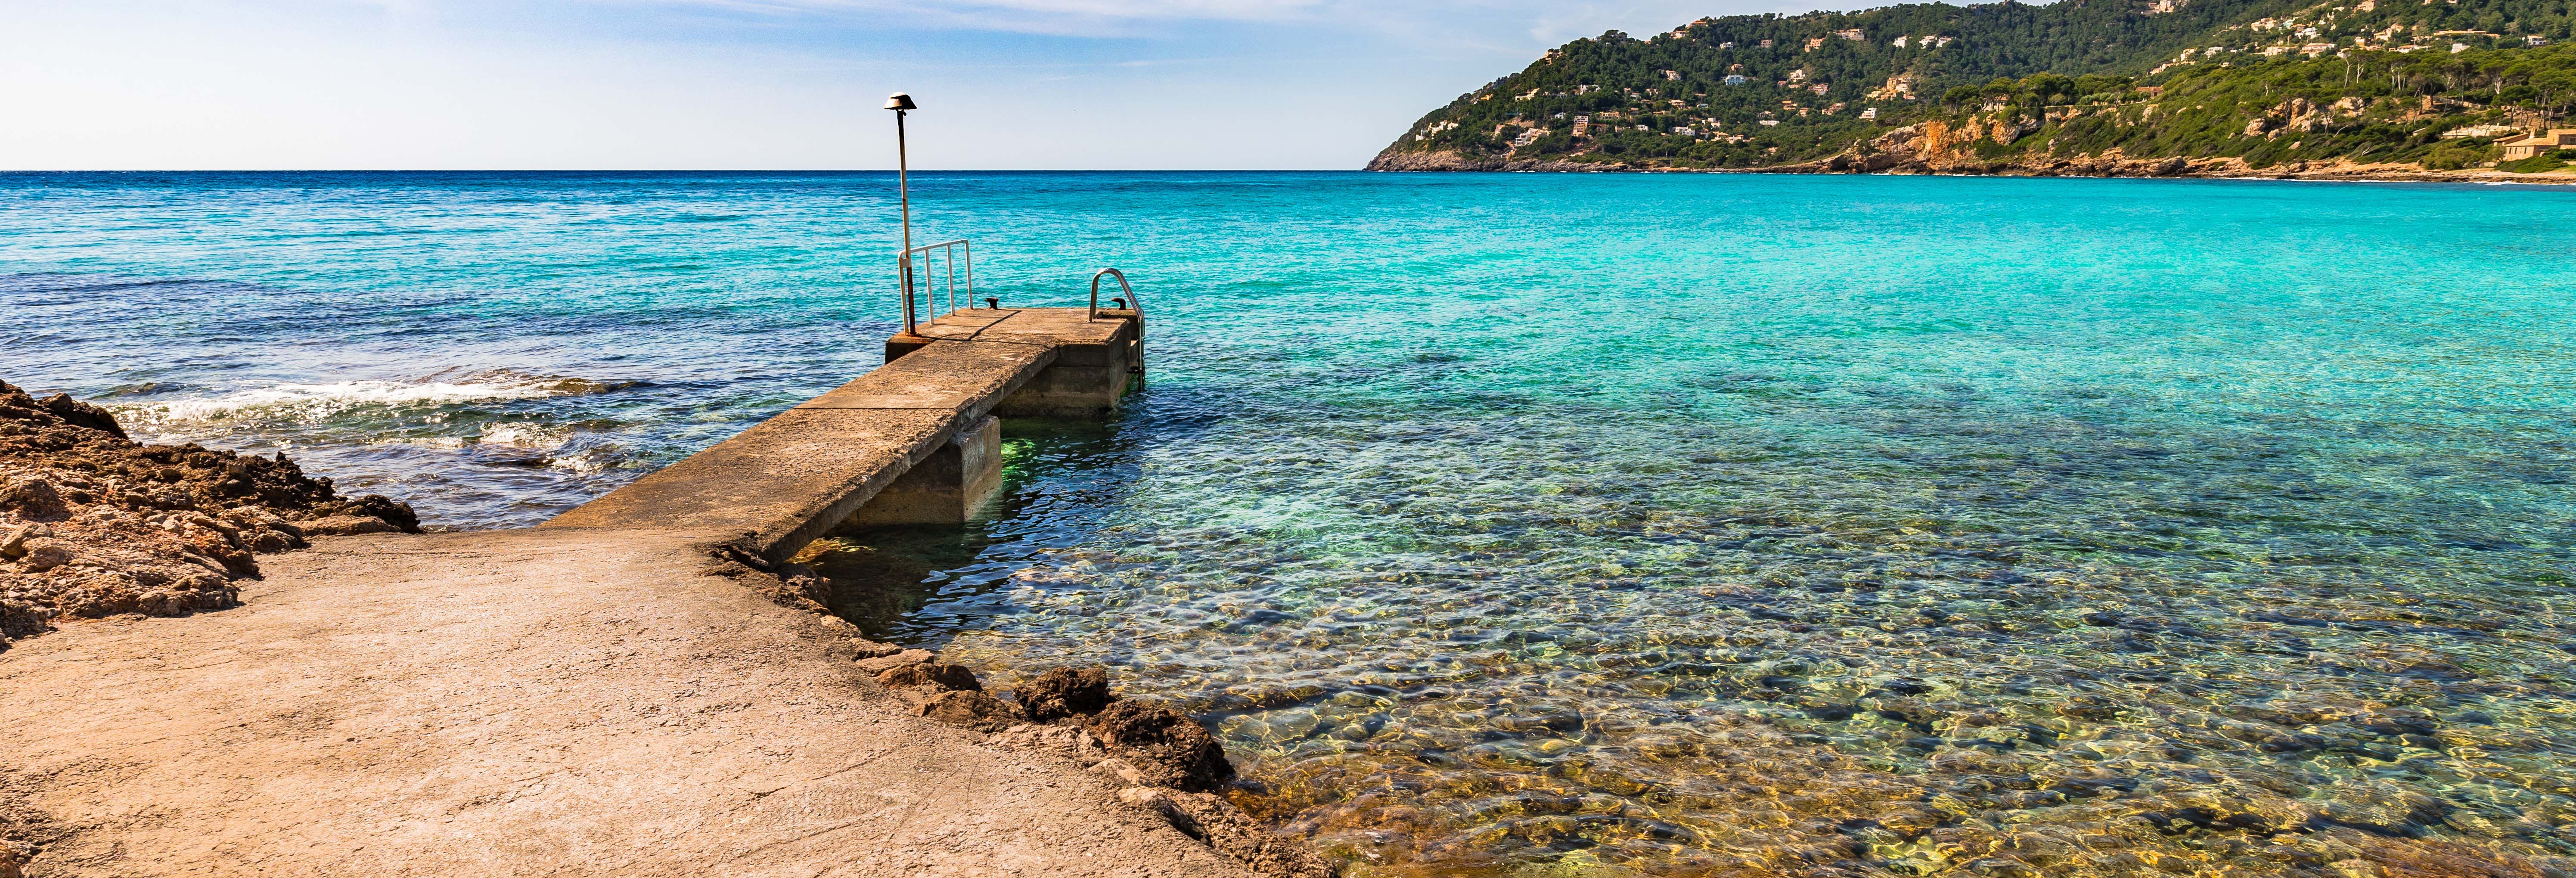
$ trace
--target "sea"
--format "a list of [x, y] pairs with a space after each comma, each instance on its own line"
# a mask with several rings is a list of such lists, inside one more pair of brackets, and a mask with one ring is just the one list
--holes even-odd
[[[1273, 173], [924, 173], [911, 178], [916, 241], [971, 240], [973, 293], [1008, 305], [1079, 305], [1097, 268], [1122, 268], [1147, 319], [1145, 389], [1110, 423], [1005, 422], [1006, 492], [974, 525], [840, 532], [806, 557], [834, 577], [834, 609], [877, 637], [941, 649], [1001, 689], [1055, 665], [1107, 665], [1125, 696], [1169, 701], [1219, 732], [1245, 779], [1228, 797], [1361, 875], [2576, 875], [2576, 282], [2576, 188], [2245, 181], [1802, 176]], [[406, 500], [437, 530], [527, 527], [874, 368], [898, 320], [896, 183], [889, 173], [149, 173], [0, 175], [0, 380], [105, 403], [142, 439], [287, 455], [348, 491]]]

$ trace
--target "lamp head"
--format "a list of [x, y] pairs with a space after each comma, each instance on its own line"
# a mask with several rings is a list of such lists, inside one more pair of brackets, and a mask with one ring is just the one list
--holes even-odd
[[917, 106], [911, 97], [905, 93], [898, 92], [890, 95], [882, 109], [901, 111], [916, 110]]

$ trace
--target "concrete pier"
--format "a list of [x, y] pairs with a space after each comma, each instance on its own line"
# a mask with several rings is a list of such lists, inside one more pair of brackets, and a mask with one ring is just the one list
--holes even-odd
[[[924, 719], [910, 699], [878, 683], [850, 624], [745, 585], [750, 567], [715, 560], [743, 543], [779, 560], [840, 523], [963, 521], [998, 486], [1002, 415], [1099, 415], [1115, 410], [1141, 366], [1137, 315], [1069, 309], [985, 309], [945, 317], [889, 344], [887, 365], [533, 530], [329, 537], [305, 551], [261, 558], [266, 578], [244, 582], [242, 607], [185, 618], [124, 617], [73, 625], [1, 653], [0, 823], [32, 828], [42, 847], [22, 871], [32, 876], [227, 875], [1044, 875], [1068, 878], [1251, 878], [1245, 866], [1117, 797], [1125, 781], [1060, 756]], [[0, 847], [0, 875], [18, 875], [24, 851]]]
[[972, 518], [999, 488], [1001, 417], [1103, 417], [1113, 412], [1141, 376], [1141, 319], [1132, 311], [1103, 311], [1096, 319], [1079, 307], [962, 310], [917, 327], [917, 334], [887, 341], [887, 364], [728, 440], [540, 525], [549, 528], [677, 530], [742, 536], [762, 555], [782, 561], [819, 536], [845, 524], [957, 523]]

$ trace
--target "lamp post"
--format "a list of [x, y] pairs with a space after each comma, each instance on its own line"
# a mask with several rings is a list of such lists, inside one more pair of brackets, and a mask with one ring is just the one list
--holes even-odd
[[917, 106], [907, 93], [898, 92], [890, 95], [883, 108], [895, 112], [898, 141], [898, 174], [903, 248], [899, 261], [904, 325], [903, 336], [916, 336], [915, 295], [910, 240], [908, 189], [908, 155], [905, 140], [904, 122], [907, 111], [916, 110]]

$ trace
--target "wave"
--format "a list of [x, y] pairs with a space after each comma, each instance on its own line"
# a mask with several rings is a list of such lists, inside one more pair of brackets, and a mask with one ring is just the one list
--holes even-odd
[[[641, 382], [610, 382], [491, 369], [446, 380], [399, 381], [361, 380], [320, 383], [281, 383], [205, 397], [111, 407], [121, 416], [149, 429], [246, 421], [316, 423], [356, 410], [373, 408], [394, 410], [489, 401], [502, 401], [600, 393], [636, 386]], [[484, 439], [499, 444], [517, 444], [537, 438], [531, 425], [497, 425]]]

